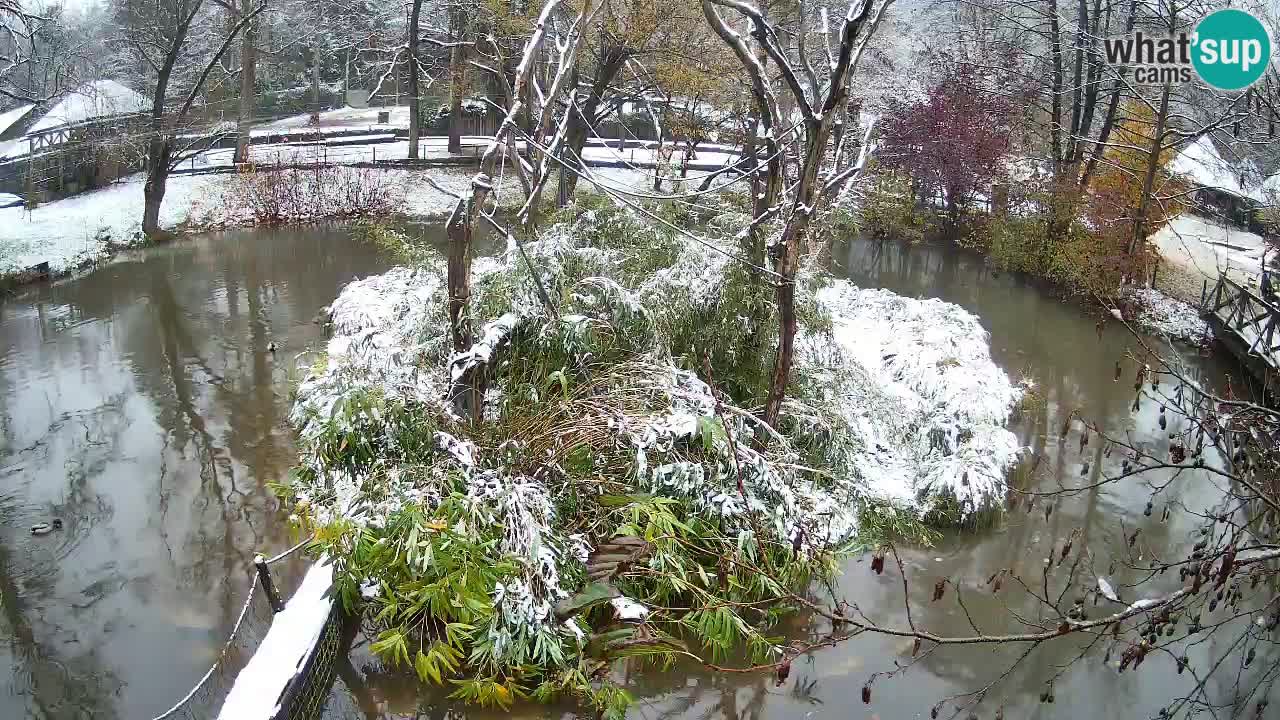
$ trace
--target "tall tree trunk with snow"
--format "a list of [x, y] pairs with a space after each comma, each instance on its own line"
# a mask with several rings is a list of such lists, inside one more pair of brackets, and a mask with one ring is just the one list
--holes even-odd
[[316, 37], [313, 42], [312, 51], [311, 86], [312, 109], [310, 119], [310, 124], [318, 127], [320, 122], [321, 102], [320, 85], [321, 61], [320, 38]]
[[1062, 169], [1062, 99], [1064, 75], [1060, 20], [1057, 0], [1049, 0], [1049, 36], [1051, 55], [1050, 117], [1049, 121], [1050, 127], [1051, 149], [1053, 156], [1053, 169], [1055, 178], [1060, 178]]
[[466, 35], [467, 17], [466, 11], [461, 8], [455, 8], [452, 13], [453, 39], [454, 44], [451, 49], [450, 60], [451, 103], [447, 151], [452, 154], [461, 154], [462, 101], [466, 88], [466, 48], [462, 43]]
[[[1155, 180], [1161, 165], [1161, 159], [1169, 117], [1171, 85], [1167, 83], [1162, 88], [1160, 101], [1154, 121], [1141, 193], [1133, 215], [1133, 229], [1127, 249], [1131, 267], [1137, 253], [1147, 235], [1147, 215], [1151, 205]], [[1164, 29], [1171, 35], [1177, 30], [1178, 24], [1177, 4], [1170, 3], [1168, 7], [1168, 16], [1160, 19], [1168, 23]]]
[[164, 48], [165, 55], [157, 71], [156, 80], [148, 122], [146, 177], [143, 190], [144, 202], [142, 229], [147, 236], [157, 237], [161, 232], [159, 217], [167, 186], [167, 179], [175, 161], [172, 130], [184, 121], [213, 69], [225, 55], [238, 35], [267, 6], [263, 4], [244, 14], [226, 36], [190, 86], [184, 101], [170, 117], [166, 111], [168, 92], [172, 74], [187, 47], [189, 31], [201, 8], [202, 2], [197, 2], [184, 8], [181, 14], [159, 15], [162, 19], [171, 20], [174, 24], [166, 28], [169, 34], [164, 37], [170, 43]]
[[[240, 163], [248, 162], [248, 156], [251, 139], [250, 135], [255, 96], [256, 72], [256, 56], [254, 23], [250, 23], [244, 27], [241, 38], [240, 61], [240, 90], [236, 149], [233, 162]], [[242, 16], [252, 12], [252, 0], [240, 0], [240, 12]]]
[[420, 82], [417, 76], [417, 53], [419, 29], [419, 18], [422, 13], [422, 0], [413, 0], [408, 17], [408, 159], [417, 161], [417, 147], [421, 130], [422, 100], [419, 93]]
[[159, 216], [166, 189], [172, 150], [171, 141], [166, 130], [166, 105], [169, 82], [195, 13], [193, 12], [178, 28], [175, 37], [157, 74], [157, 80], [150, 111], [148, 148], [146, 160], [146, 178], [143, 190], [144, 202], [142, 230], [147, 237], [158, 237], [160, 233]]

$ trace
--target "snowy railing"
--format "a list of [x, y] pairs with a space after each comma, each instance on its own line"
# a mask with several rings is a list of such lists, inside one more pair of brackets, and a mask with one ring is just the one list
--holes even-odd
[[[308, 538], [270, 559], [255, 556], [257, 572], [253, 575], [237, 620], [214, 663], [187, 693], [166, 711], [151, 720], [165, 720], [182, 711], [207, 683], [222, 664], [239, 633], [257, 590], [262, 588], [274, 614], [271, 627], [249, 661], [239, 673], [218, 714], [218, 720], [300, 720], [313, 717], [327, 695], [328, 679], [319, 680], [323, 670], [332, 671], [332, 657], [321, 657], [321, 650], [328, 648], [330, 656], [338, 649], [340, 632], [335, 618], [340, 615], [330, 594], [333, 582], [333, 568], [326, 558], [321, 558], [308, 571], [299, 587], [287, 604], [280, 599], [267, 566], [284, 560], [313, 539]], [[330, 667], [317, 667], [327, 661]]]
[[238, 675], [218, 715], [218, 720], [277, 720], [296, 717], [293, 706], [307, 699], [308, 680], [314, 670], [334, 612], [334, 601], [329, 595], [333, 577], [333, 568], [324, 558], [309, 569], [298, 590], [281, 611], [275, 614], [271, 627], [252, 657]]
[[1260, 358], [1273, 370], [1280, 369], [1280, 347], [1275, 338], [1277, 324], [1280, 324], [1280, 309], [1270, 301], [1261, 297], [1248, 288], [1229, 279], [1225, 274], [1220, 274], [1212, 291], [1207, 293], [1202, 303], [1202, 312], [1216, 322], [1220, 330], [1225, 330], [1238, 341], [1237, 345], [1244, 348], [1242, 356]]

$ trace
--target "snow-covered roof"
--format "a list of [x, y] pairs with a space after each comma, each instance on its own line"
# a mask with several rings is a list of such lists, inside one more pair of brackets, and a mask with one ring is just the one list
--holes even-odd
[[1172, 161], [1171, 168], [1174, 172], [1186, 176], [1198, 185], [1226, 191], [1235, 195], [1260, 201], [1265, 201], [1259, 187], [1247, 187], [1242, 181], [1240, 169], [1223, 158], [1208, 136], [1202, 136], [1182, 150]]
[[26, 105], [22, 105], [4, 112], [0, 114], [0, 134], [3, 134], [7, 129], [27, 115], [35, 106], [32, 103]]
[[141, 94], [117, 82], [110, 80], [100, 80], [87, 83], [68, 93], [28, 129], [28, 133], [79, 123], [94, 119], [145, 111], [148, 102]]

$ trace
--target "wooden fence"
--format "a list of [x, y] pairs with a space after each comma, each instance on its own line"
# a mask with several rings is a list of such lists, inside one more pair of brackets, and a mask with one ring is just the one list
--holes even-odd
[[1273, 372], [1280, 368], [1280, 343], [1277, 343], [1276, 330], [1280, 320], [1280, 309], [1271, 298], [1265, 299], [1250, 289], [1220, 274], [1212, 290], [1204, 292], [1202, 300], [1202, 313], [1213, 326], [1219, 338], [1244, 362], [1261, 370]]

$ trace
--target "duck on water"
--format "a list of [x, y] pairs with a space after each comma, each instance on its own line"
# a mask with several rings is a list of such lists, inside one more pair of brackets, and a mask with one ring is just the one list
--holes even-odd
[[37, 536], [49, 534], [55, 530], [60, 530], [64, 527], [61, 519], [55, 518], [48, 522], [42, 522], [34, 524], [31, 528], [31, 534]]

